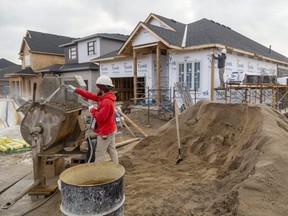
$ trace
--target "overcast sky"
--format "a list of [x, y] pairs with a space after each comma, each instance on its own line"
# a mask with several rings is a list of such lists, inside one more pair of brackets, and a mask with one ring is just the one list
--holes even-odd
[[151, 12], [187, 24], [205, 18], [213, 20], [229, 27], [235, 31], [267, 47], [271, 45], [273, 50], [282, 54], [288, 57], [288, 0], [222, 0], [218, 1], [214, 0], [0, 0], [0, 58], [4, 58], [20, 65], [19, 53], [22, 40], [27, 30], [30, 30], [73, 37], [82, 37], [98, 33], [113, 33], [130, 34], [139, 22], [145, 20]]

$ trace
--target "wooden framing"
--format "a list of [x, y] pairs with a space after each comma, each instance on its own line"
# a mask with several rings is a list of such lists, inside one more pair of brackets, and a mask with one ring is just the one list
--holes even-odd
[[137, 104], [137, 55], [136, 50], [133, 50], [133, 80], [134, 92], [133, 90], [134, 94], [134, 104]]
[[159, 44], [157, 44], [156, 51], [156, 69], [157, 67], [156, 74], [157, 79], [156, 81], [157, 85], [156, 96], [157, 106], [160, 106], [161, 100], [161, 96], [160, 87], [161, 89], [160, 80], [160, 56], [161, 52]]
[[210, 100], [213, 101], [214, 101], [214, 85], [215, 69], [214, 64], [215, 60], [214, 55], [214, 49], [213, 49], [211, 57], [211, 81], [210, 88], [211, 96]]

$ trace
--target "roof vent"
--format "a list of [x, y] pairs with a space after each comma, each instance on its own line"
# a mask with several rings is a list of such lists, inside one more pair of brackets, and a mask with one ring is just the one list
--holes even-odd
[[176, 23], [176, 21], [172, 19], [170, 20], [175, 23]]
[[215, 21], [211, 20], [210, 21], [210, 22], [215, 23]]

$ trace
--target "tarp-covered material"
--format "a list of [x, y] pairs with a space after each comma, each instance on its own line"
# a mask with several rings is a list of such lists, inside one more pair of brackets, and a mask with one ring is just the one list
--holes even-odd
[[19, 125], [21, 121], [23, 118], [23, 114], [16, 111], [18, 107], [16, 103], [11, 99], [0, 99], [0, 129], [2, 128], [6, 128], [16, 126], [14, 125]]

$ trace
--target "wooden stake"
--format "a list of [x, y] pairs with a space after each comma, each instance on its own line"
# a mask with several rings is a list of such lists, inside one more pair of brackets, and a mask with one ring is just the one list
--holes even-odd
[[123, 121], [121, 117], [118, 113], [118, 111], [115, 107], [114, 111], [115, 109], [115, 113], [120, 120], [123, 125], [124, 123], [124, 125], [132, 136], [135, 137], [136, 137], [136, 136], [128, 126], [125, 121]]
[[136, 141], [140, 140], [140, 138], [133, 138], [128, 140], [127, 140], [117, 143], [116, 143], [115, 147], [116, 145], [116, 148], [123, 146]]
[[178, 159], [176, 163], [176, 164], [180, 163], [183, 159], [182, 158], [181, 145], [180, 138], [179, 123], [178, 117], [179, 113], [179, 109], [176, 101], [176, 99], [174, 105], [175, 110], [175, 114], [176, 126], [177, 135], [178, 147]]
[[146, 135], [145, 132], [139, 127], [127, 116], [122, 112], [120, 108], [116, 107], [115, 108], [124, 118], [125, 119], [136, 129], [145, 137], [147, 137], [147, 133]]

